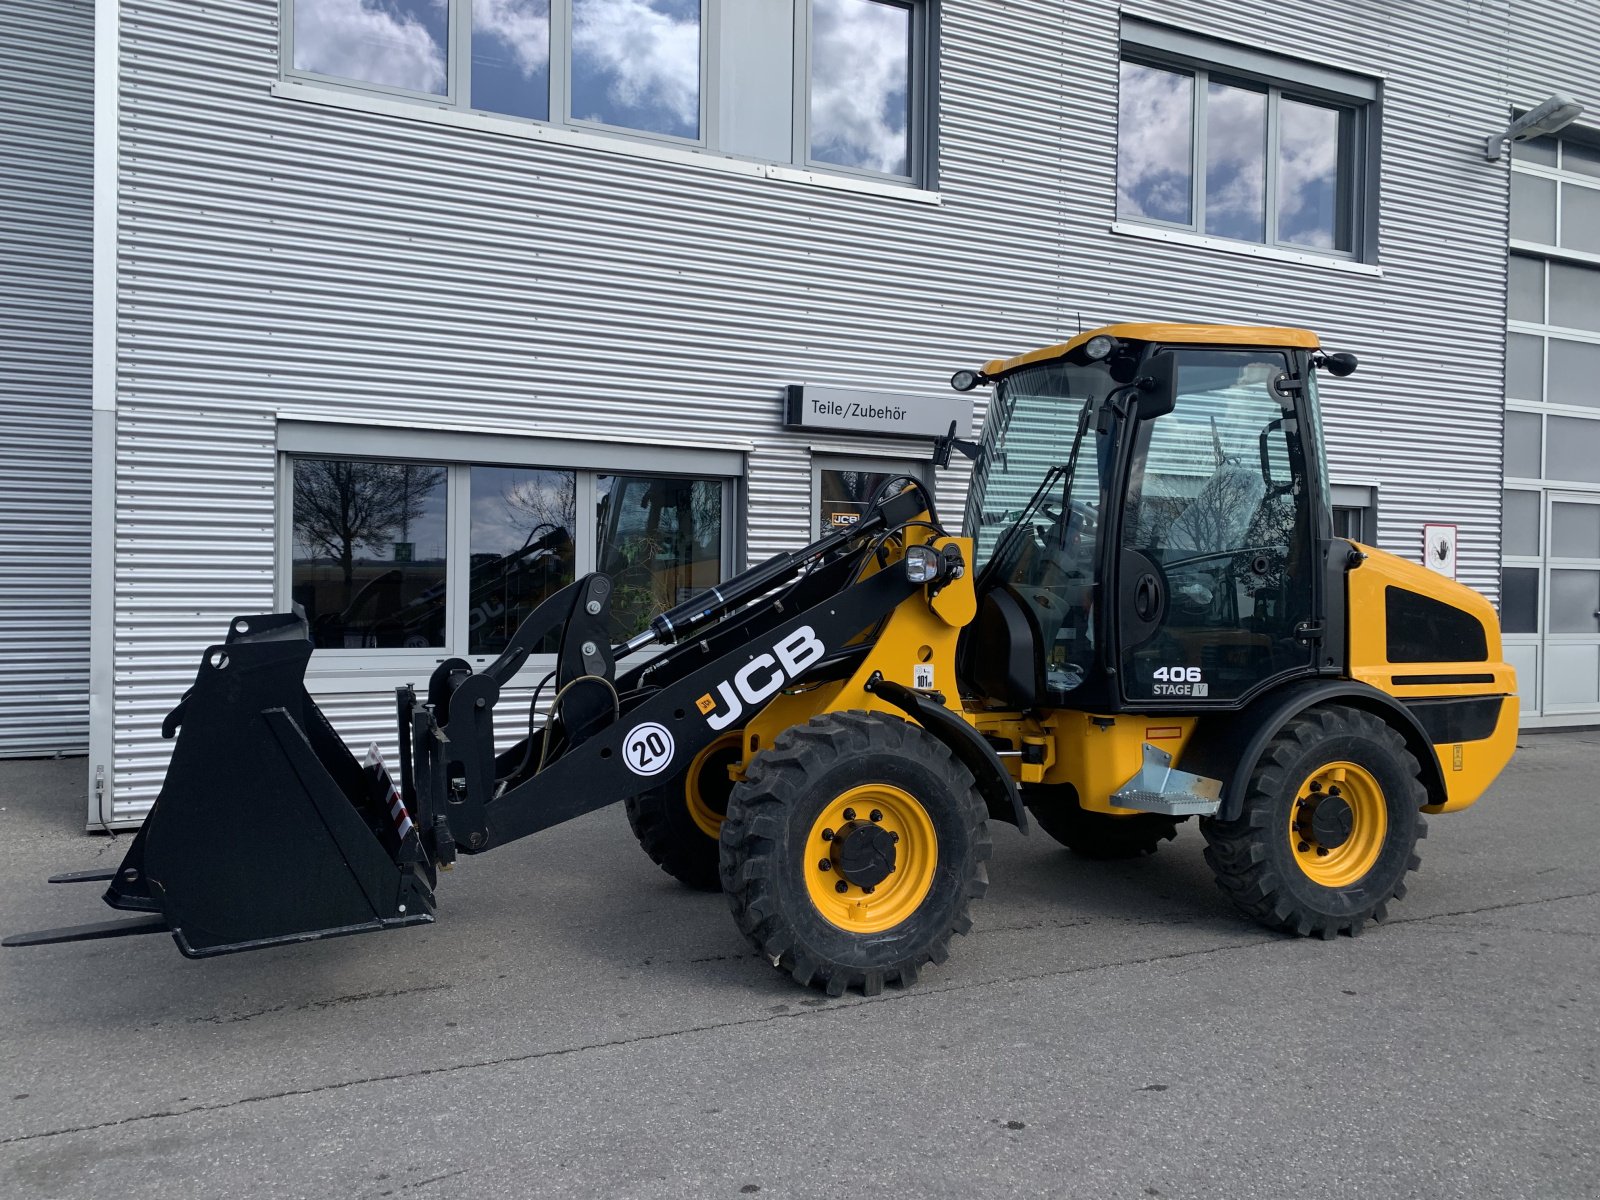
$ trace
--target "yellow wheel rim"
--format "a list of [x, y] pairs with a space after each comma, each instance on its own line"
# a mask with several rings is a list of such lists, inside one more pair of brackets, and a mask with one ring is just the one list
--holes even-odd
[[1368, 769], [1344, 760], [1323, 766], [1308, 777], [1297, 791], [1287, 833], [1295, 859], [1306, 876], [1321, 887], [1336, 888], [1350, 886], [1364, 877], [1377, 863], [1387, 834], [1388, 816], [1383, 790]]
[[[740, 731], [734, 731], [719, 738], [703, 748], [691, 763], [686, 775], [684, 784], [687, 809], [695, 825], [710, 838], [718, 839], [724, 815], [705, 801], [702, 784], [708, 764], [719, 762], [729, 750], [738, 750], [743, 746]], [[724, 801], [731, 783], [724, 771], [722, 778], [715, 781], [722, 790]]]
[[[834, 926], [851, 933], [868, 934], [893, 928], [912, 916], [930, 892], [938, 864], [937, 839], [931, 819], [921, 803], [906, 790], [887, 784], [868, 784], [845, 791], [826, 805], [809, 832], [801, 865], [809, 895], [821, 916]], [[838, 864], [841, 831], [872, 825], [886, 831], [892, 839], [895, 869], [870, 889], [845, 877]]]

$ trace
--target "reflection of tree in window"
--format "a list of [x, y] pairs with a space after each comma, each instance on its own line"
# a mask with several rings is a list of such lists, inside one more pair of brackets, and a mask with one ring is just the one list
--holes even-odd
[[612, 601], [613, 633], [621, 638], [642, 629], [652, 616], [721, 581], [722, 487], [717, 481], [672, 478], [597, 476], [596, 481], [599, 527], [598, 568], [612, 578], [615, 588]]
[[317, 645], [334, 647], [433, 646], [444, 645], [444, 468], [428, 465], [300, 458], [293, 464], [295, 549], [292, 584], [296, 601], [306, 606]]
[[[468, 627], [468, 654], [494, 654], [503, 651], [518, 626], [541, 602], [574, 580], [574, 541], [577, 525], [577, 475], [571, 471], [477, 466], [471, 469], [472, 508]], [[559, 646], [559, 635], [553, 632], [537, 650], [553, 654]]]

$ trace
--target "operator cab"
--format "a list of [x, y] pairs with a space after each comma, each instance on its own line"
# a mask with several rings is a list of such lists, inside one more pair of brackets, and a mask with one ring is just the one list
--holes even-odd
[[[963, 677], [974, 682], [984, 702], [1012, 709], [1069, 708], [1097, 712], [1234, 707], [1275, 681], [1320, 670], [1327, 638], [1320, 581], [1331, 530], [1315, 392], [1316, 336], [1296, 329], [1175, 325], [1116, 325], [1081, 334], [1064, 344], [987, 365], [978, 380], [996, 385], [969, 494], [965, 526], [977, 543], [979, 616], [962, 639]], [[1325, 361], [1340, 375], [1354, 368], [1353, 359], [1341, 354]]]

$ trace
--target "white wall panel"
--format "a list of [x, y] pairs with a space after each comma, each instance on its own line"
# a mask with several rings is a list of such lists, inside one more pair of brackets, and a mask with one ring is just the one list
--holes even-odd
[[0, 673], [0, 757], [82, 752], [88, 743], [92, 155], [93, 6], [90, 0], [9, 0], [0, 7], [0, 376]]

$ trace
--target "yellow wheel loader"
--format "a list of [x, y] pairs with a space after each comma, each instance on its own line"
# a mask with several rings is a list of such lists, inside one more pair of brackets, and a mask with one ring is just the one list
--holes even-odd
[[[117, 871], [59, 877], [107, 882], [106, 902], [141, 917], [9, 938], [11, 946], [166, 931], [193, 957], [432, 921], [439, 869], [619, 800], [647, 853], [685, 884], [724, 891], [738, 926], [771, 964], [831, 993], [911, 984], [925, 964], [941, 962], [987, 885], [991, 822], [1040, 827], [1080, 855], [1101, 859], [1147, 854], [1196, 817], [1219, 885], [1242, 912], [1271, 928], [1302, 935], [1356, 934], [1404, 893], [1427, 815], [1472, 805], [1511, 757], [1518, 710], [1493, 608], [1479, 595], [1421, 567], [1333, 534], [1317, 397], [1317, 375], [1347, 376], [1357, 364], [1298, 329], [1130, 323], [954, 375], [953, 387], [994, 389], [980, 441], [940, 440], [938, 461], [959, 450], [975, 460], [963, 528], [947, 527], [923, 486], [910, 478], [887, 483], [856, 525], [769, 560], [665, 613], [621, 646], [606, 638], [612, 583], [601, 573], [581, 578], [537, 607], [483, 672], [458, 659], [440, 663], [424, 691], [398, 690], [398, 778], [373, 750], [358, 762], [304, 690], [312, 643], [299, 613], [237, 617], [165, 724], [177, 741], [160, 798]], [[494, 716], [502, 692], [549, 634], [560, 640], [548, 711], [530, 705], [524, 734], [501, 751]]]

